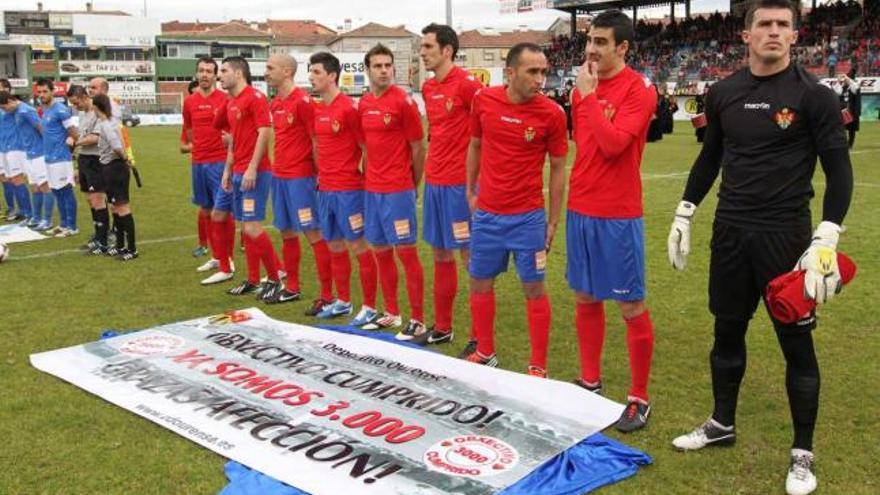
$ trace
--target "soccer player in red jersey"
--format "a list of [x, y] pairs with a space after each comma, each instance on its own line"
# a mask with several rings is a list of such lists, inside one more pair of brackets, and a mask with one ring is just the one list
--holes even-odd
[[364, 56], [371, 88], [360, 101], [358, 107], [366, 144], [365, 217], [365, 236], [376, 252], [385, 307], [385, 313], [379, 314], [362, 328], [370, 330], [401, 326], [402, 322], [397, 302], [398, 271], [394, 256], [395, 250], [403, 265], [412, 315], [409, 324], [395, 336], [400, 340], [410, 340], [426, 331], [424, 323], [424, 274], [417, 250], [416, 189], [423, 173], [425, 154], [422, 123], [416, 103], [399, 87], [394, 84], [394, 57], [392, 51], [379, 43]]
[[[494, 278], [506, 270], [511, 252], [525, 293], [528, 325], [532, 350], [527, 372], [534, 376], [546, 377], [548, 344], [551, 321], [551, 309], [544, 282], [546, 261], [560, 217], [564, 192], [565, 165], [568, 148], [566, 117], [560, 106], [540, 93], [549, 66], [542, 49], [533, 43], [520, 43], [510, 49], [506, 59], [507, 85], [491, 87], [478, 92], [473, 101], [470, 126], [471, 137], [467, 159], [467, 198], [474, 214], [472, 219], [470, 273], [470, 302], [474, 334], [477, 338], [477, 348], [465, 358], [472, 362], [493, 366], [497, 365], [494, 343], [494, 325], [495, 307]], [[549, 219], [545, 216], [542, 173], [547, 154], [550, 162], [550, 200]]]
[[[452, 312], [457, 288], [457, 269], [454, 254], [458, 249], [463, 263], [467, 265], [469, 259], [470, 213], [465, 192], [466, 174], [466, 158], [469, 140], [469, 134], [461, 131], [468, 127], [471, 104], [475, 93], [483, 86], [474, 76], [453, 63], [459, 44], [455, 31], [447, 25], [430, 24], [422, 30], [420, 54], [426, 69], [434, 72], [434, 77], [425, 82], [422, 89], [429, 126], [430, 137], [425, 168], [426, 185], [424, 195], [423, 237], [434, 249], [434, 293], [435, 324], [413, 342], [421, 345], [449, 342], [453, 339], [452, 324]], [[472, 337], [462, 356], [472, 353], [477, 341]]]
[[282, 251], [287, 275], [286, 286], [267, 299], [267, 303], [281, 303], [301, 299], [299, 269], [301, 250], [297, 232], [302, 232], [311, 246], [315, 257], [317, 271], [320, 281], [322, 298], [332, 298], [332, 285], [330, 253], [319, 229], [317, 214], [315, 167], [313, 157], [312, 134], [314, 113], [310, 97], [306, 92], [294, 85], [294, 78], [297, 68], [296, 60], [288, 54], [274, 54], [267, 60], [265, 77], [268, 85], [276, 90], [276, 97], [271, 101], [270, 109], [275, 136], [272, 188], [273, 224], [281, 233], [283, 241]]
[[654, 342], [653, 327], [645, 302], [645, 273], [644, 232], [640, 164], [650, 122], [657, 105], [657, 94], [650, 81], [625, 65], [625, 57], [634, 40], [632, 20], [620, 11], [606, 11], [595, 18], [587, 37], [586, 60], [579, 73], [573, 100], [574, 134], [577, 152], [570, 180], [566, 233], [567, 239], [567, 279], [576, 299], [575, 319], [581, 356], [582, 374], [575, 382], [590, 391], [601, 390], [600, 364], [605, 331], [604, 299], [616, 301], [626, 324], [631, 376], [631, 386], [627, 399], [628, 405], [615, 426], [619, 431], [630, 432], [644, 427], [650, 412], [647, 389]]
[[362, 327], [376, 316], [377, 267], [375, 258], [364, 237], [364, 179], [361, 167], [364, 140], [359, 115], [354, 101], [339, 90], [338, 83], [341, 68], [339, 60], [330, 53], [321, 52], [311, 55], [309, 78], [313, 88], [320, 96], [320, 101], [314, 103], [314, 137], [316, 161], [318, 173], [318, 217], [322, 234], [329, 244], [332, 272], [338, 294], [336, 301], [323, 294], [306, 313], [325, 318], [352, 313], [350, 291], [351, 263], [347, 249], [353, 251], [358, 261], [360, 281], [363, 295], [363, 306], [349, 324]]
[[[222, 223], [211, 222], [211, 215], [219, 189], [227, 154], [227, 148], [222, 141], [222, 132], [214, 127], [214, 121], [218, 114], [224, 109], [227, 98], [225, 93], [216, 89], [218, 63], [210, 57], [202, 57], [196, 61], [196, 78], [197, 86], [183, 102], [183, 131], [189, 151], [192, 155], [192, 166], [191, 170], [193, 195], [192, 200], [200, 209], [198, 219], [200, 246], [208, 245], [202, 238], [212, 239], [216, 236], [224, 236], [230, 248], [234, 240], [235, 228], [234, 219], [228, 215]], [[202, 285], [209, 285], [230, 280], [233, 276], [232, 251], [221, 253], [218, 243], [212, 240], [213, 259], [197, 268], [200, 273], [216, 269], [220, 270], [201, 281]]]
[[[262, 227], [271, 184], [271, 167], [267, 153], [271, 123], [267, 97], [252, 87], [249, 64], [243, 57], [234, 56], [225, 58], [221, 64], [220, 77], [221, 85], [229, 94], [224, 110], [218, 113], [214, 126], [219, 130], [229, 127], [232, 138], [212, 216], [215, 222], [224, 223], [230, 214], [243, 223], [244, 243], [248, 269], [248, 278], [227, 292], [231, 295], [242, 295], [256, 292], [261, 299], [275, 295], [280, 286], [279, 271], [276, 254], [270, 238]], [[216, 236], [215, 241], [221, 242], [221, 253], [231, 253], [232, 245], [225, 236]], [[260, 263], [266, 268], [268, 280], [260, 286]]]

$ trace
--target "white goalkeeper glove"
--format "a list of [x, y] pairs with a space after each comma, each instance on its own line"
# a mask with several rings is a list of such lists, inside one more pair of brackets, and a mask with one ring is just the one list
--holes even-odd
[[668, 238], [668, 259], [672, 266], [677, 270], [684, 270], [686, 265], [686, 258], [690, 250], [690, 221], [696, 210], [696, 205], [687, 201], [681, 201], [675, 211], [675, 215]]
[[806, 251], [801, 256], [794, 270], [805, 270], [804, 291], [805, 298], [814, 300], [818, 304], [823, 304], [832, 298], [841, 288], [841, 278], [838, 265], [836, 249], [840, 233], [843, 229], [838, 225], [824, 220], [818, 226], [812, 235], [812, 242]]

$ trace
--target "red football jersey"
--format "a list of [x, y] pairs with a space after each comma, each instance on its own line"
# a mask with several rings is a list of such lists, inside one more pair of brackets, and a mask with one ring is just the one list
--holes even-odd
[[474, 99], [470, 125], [471, 136], [481, 139], [481, 152], [478, 185], [478, 208], [491, 213], [502, 214], [519, 214], [544, 207], [544, 201], [542, 172], [548, 152], [553, 157], [566, 157], [568, 148], [566, 117], [561, 107], [545, 96], [539, 94], [523, 104], [514, 104], [508, 99], [505, 86], [495, 86], [478, 91]]
[[[271, 126], [268, 101], [265, 95], [250, 86], [246, 86], [237, 96], [228, 98], [225, 110], [219, 113], [215, 122], [215, 129], [229, 128], [233, 139], [233, 157], [232, 172], [239, 174], [244, 174], [254, 154], [259, 128]], [[258, 171], [271, 171], [271, 166], [267, 152], [258, 164]]]
[[361, 145], [364, 141], [359, 114], [353, 100], [345, 94], [339, 93], [329, 105], [319, 102], [314, 103], [314, 135], [317, 142], [317, 152], [318, 190], [323, 191], [343, 191], [364, 189], [364, 179], [360, 169], [362, 154]]
[[425, 173], [427, 182], [436, 185], [462, 185], [466, 183], [466, 157], [470, 138], [469, 133], [462, 131], [468, 127], [472, 100], [475, 93], [482, 88], [482, 84], [468, 71], [455, 66], [442, 81], [432, 78], [425, 82], [422, 89], [429, 126], [429, 139]]
[[199, 90], [185, 98], [182, 111], [184, 124], [182, 142], [186, 142], [186, 129], [192, 129], [192, 164], [198, 164], [220, 162], [225, 162], [227, 155], [227, 147], [223, 144], [221, 130], [214, 127], [214, 122], [217, 116], [224, 108], [228, 95], [220, 90], [213, 90], [208, 97], [203, 96]]
[[568, 208], [580, 214], [605, 218], [635, 218], [643, 216], [642, 187], [640, 173], [640, 165], [650, 122], [657, 105], [657, 93], [649, 81], [630, 68], [626, 68], [610, 79], [600, 80], [596, 92], [583, 99], [576, 90], [573, 97], [573, 124], [575, 128], [576, 157], [570, 179]]
[[274, 146], [274, 161], [272, 167], [274, 176], [287, 179], [315, 176], [311, 137], [313, 125], [314, 111], [308, 94], [300, 88], [296, 88], [284, 99], [277, 96], [272, 100], [270, 108], [275, 137]]
[[410, 190], [415, 187], [413, 178], [411, 141], [423, 139], [423, 130], [419, 111], [415, 102], [399, 86], [392, 86], [377, 98], [370, 91], [360, 99], [358, 107], [366, 145], [367, 156], [365, 189], [369, 192], [389, 193]]

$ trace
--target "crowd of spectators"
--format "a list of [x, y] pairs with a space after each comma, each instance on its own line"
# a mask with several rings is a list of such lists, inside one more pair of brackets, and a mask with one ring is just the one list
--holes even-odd
[[[659, 22], [638, 21], [636, 28], [636, 48], [630, 52], [630, 65], [656, 81], [716, 80], [724, 77], [742, 66], [746, 58], [746, 50], [740, 38], [744, 20], [740, 17], [716, 12], [710, 15], [697, 15], [688, 19]], [[799, 24], [799, 40], [793, 50], [794, 60], [821, 76], [834, 76], [838, 71], [860, 76], [867, 75], [880, 76], [880, 0], [864, 0], [864, 7], [853, 0], [823, 4], [806, 14]], [[573, 37], [559, 36], [552, 39], [546, 50], [552, 68], [567, 70], [582, 63], [586, 41], [586, 34], [579, 32]]]

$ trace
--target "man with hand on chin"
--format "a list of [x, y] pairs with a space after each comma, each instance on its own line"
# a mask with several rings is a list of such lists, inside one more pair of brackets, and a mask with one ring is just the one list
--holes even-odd
[[566, 230], [567, 248], [567, 279], [576, 299], [575, 319], [581, 357], [582, 373], [574, 382], [592, 392], [601, 393], [600, 365], [605, 332], [604, 300], [615, 300], [627, 327], [626, 337], [631, 371], [631, 386], [627, 396], [627, 406], [615, 426], [619, 431], [630, 432], [645, 427], [650, 411], [647, 392], [654, 341], [653, 325], [645, 303], [645, 273], [644, 230], [640, 165], [650, 122], [657, 105], [657, 92], [648, 80], [625, 65], [625, 57], [634, 40], [632, 20], [620, 11], [606, 11], [596, 17], [587, 36], [586, 59], [577, 77], [577, 87], [572, 96], [574, 135], [577, 152], [571, 176]]

